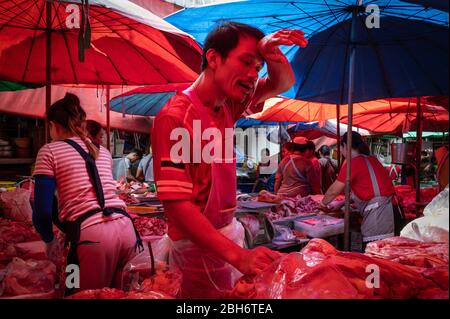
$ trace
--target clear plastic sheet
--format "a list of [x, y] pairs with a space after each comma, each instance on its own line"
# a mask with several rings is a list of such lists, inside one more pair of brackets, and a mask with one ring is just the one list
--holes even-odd
[[122, 283], [121, 288], [125, 291], [147, 292], [154, 291], [159, 291], [170, 296], [174, 297], [179, 293], [182, 277], [180, 272], [175, 269], [169, 269], [167, 262], [167, 258], [170, 241], [166, 235], [161, 239], [152, 243], [153, 263], [148, 244], [144, 246], [144, 251], [136, 256], [125, 265], [122, 275]]
[[[183, 279], [181, 290], [179, 297], [185, 299], [202, 299], [220, 298], [233, 287], [237, 279], [243, 275], [232, 266], [213, 254], [200, 249], [198, 246], [187, 240], [181, 240], [172, 242], [172, 248], [170, 256], [170, 266], [178, 270], [182, 273]], [[242, 247], [244, 240], [244, 229], [242, 225], [234, 219], [229, 225], [219, 230], [222, 234]]]
[[[418, 272], [411, 268], [391, 261], [373, 258], [360, 253], [342, 252], [338, 251], [326, 241], [319, 239], [312, 239], [308, 245], [300, 252], [291, 253], [282, 257], [257, 276], [253, 277], [243, 276], [228, 297], [233, 298], [282, 299], [336, 299], [341, 298], [350, 299], [369, 298], [373, 299], [384, 298], [417, 298], [421, 292], [431, 288], [438, 288], [435, 283], [421, 276]], [[375, 271], [379, 271], [379, 287], [375, 288], [376, 282], [370, 276]]]

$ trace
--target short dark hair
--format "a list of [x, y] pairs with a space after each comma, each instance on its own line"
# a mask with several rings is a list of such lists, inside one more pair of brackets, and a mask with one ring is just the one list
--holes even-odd
[[309, 140], [308, 140], [306, 144], [306, 148], [307, 150], [311, 150], [315, 152], [315, 146], [314, 142], [313, 142]]
[[322, 145], [319, 150], [320, 153], [325, 156], [329, 156], [331, 151], [329, 146], [325, 145]]
[[[366, 155], [370, 155], [370, 150], [368, 146], [364, 141], [359, 133], [352, 131], [352, 148], [356, 150], [361, 154]], [[342, 136], [341, 143], [341, 145], [347, 144], [348, 135], [347, 132]]]
[[102, 128], [101, 124], [93, 120], [87, 120], [86, 123], [86, 128], [89, 134], [93, 137], [94, 137], [100, 132]]
[[143, 154], [142, 150], [141, 150], [137, 148], [133, 148], [130, 152], [131, 153], [135, 153], [137, 154], [139, 158], [142, 158]]
[[298, 152], [303, 153], [307, 150], [307, 144], [298, 144], [292, 143], [291, 150], [294, 151]]
[[203, 49], [201, 69], [203, 71], [207, 68], [208, 64], [206, 57], [206, 54], [209, 49], [214, 49], [224, 58], [226, 58], [231, 50], [238, 46], [239, 37], [243, 35], [255, 38], [258, 41], [264, 38], [265, 34], [260, 29], [246, 24], [231, 21], [229, 22], [223, 22], [210, 31], [207, 36], [204, 43]]

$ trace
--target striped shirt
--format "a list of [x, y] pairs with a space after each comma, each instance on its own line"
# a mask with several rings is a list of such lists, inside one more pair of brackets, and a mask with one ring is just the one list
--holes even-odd
[[[70, 145], [62, 141], [56, 141], [45, 145], [39, 150], [33, 175], [43, 175], [54, 177], [56, 181], [56, 188], [58, 196], [59, 218], [62, 221], [68, 220], [73, 221], [85, 213], [91, 210], [100, 208], [95, 192], [86, 168], [86, 163], [79, 153]], [[99, 156], [96, 161], [98, 171], [103, 188], [105, 203], [105, 207], [114, 207], [126, 209], [126, 204], [116, 196], [116, 184], [112, 177], [112, 157], [108, 150], [101, 146]], [[99, 213], [97, 219], [89, 219], [89, 225], [83, 224], [84, 228], [88, 226], [102, 221], [104, 217]], [[76, 142], [87, 152], [89, 152], [84, 142], [78, 137], [73, 137], [72, 140]]]

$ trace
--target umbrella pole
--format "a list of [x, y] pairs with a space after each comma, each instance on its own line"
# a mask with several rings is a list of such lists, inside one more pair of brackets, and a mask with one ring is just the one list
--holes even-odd
[[422, 128], [423, 120], [422, 122], [421, 104], [420, 97], [417, 97], [417, 125], [416, 148], [416, 169], [415, 173], [416, 185], [416, 217], [419, 217], [420, 213], [420, 204], [421, 200], [420, 191], [420, 167], [421, 161], [422, 139]]
[[337, 133], [336, 131], [337, 137], [337, 153], [338, 167], [340, 170], [341, 164], [341, 160], [340, 143], [341, 139], [340, 128], [340, 105], [338, 104], [336, 104], [337, 124]]
[[348, 121], [347, 134], [346, 169], [345, 196], [345, 203], [344, 226], [344, 250], [349, 252], [350, 248], [350, 204], [350, 183], [351, 165], [352, 143], [352, 126], [353, 104], [354, 79], [355, 63], [355, 56], [356, 52], [354, 43], [355, 39], [355, 33], [357, 14], [357, 8], [354, 8], [352, 14], [352, 24], [350, 38], [350, 43], [351, 47], [349, 61], [349, 72], [348, 95]]
[[278, 135], [279, 140], [280, 148], [278, 159], [278, 163], [280, 163], [282, 159], [282, 149], [283, 145], [282, 141], [281, 124], [282, 123], [279, 123], [278, 132], [279, 137]]
[[107, 148], [111, 153], [110, 144], [110, 85], [107, 85], [106, 92], [106, 116], [107, 114], [106, 123], [106, 128], [107, 144]]
[[[51, 68], [52, 63], [51, 54], [51, 23], [52, 9], [51, 7], [52, 3], [48, 0], [46, 3], [46, 99], [45, 101], [46, 105], [45, 109], [46, 113], [50, 107], [51, 103], [51, 83], [52, 85]], [[45, 143], [49, 142], [50, 138], [49, 133], [49, 124], [45, 116]]]

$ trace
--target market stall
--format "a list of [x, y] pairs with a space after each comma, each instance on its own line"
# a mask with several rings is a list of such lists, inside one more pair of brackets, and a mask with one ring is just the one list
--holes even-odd
[[[79, 202], [90, 196], [100, 208], [87, 208], [84, 216], [106, 218], [106, 222], [81, 227], [86, 218], [79, 222], [77, 238], [70, 232], [63, 233], [50, 223], [52, 253], [42, 240], [43, 235], [32, 209], [35, 200], [32, 180], [21, 183], [0, 182], [0, 299], [182, 299], [183, 285], [191, 285], [195, 292], [210, 289], [216, 298], [227, 299], [448, 299], [449, 190], [425, 189], [419, 196], [424, 202], [423, 218], [410, 215], [417, 205], [414, 190], [401, 185], [396, 187], [397, 197], [411, 219], [398, 236], [371, 241], [365, 249], [354, 236], [361, 233], [361, 219], [353, 218], [366, 210], [352, 205], [350, 200], [351, 156], [347, 157], [345, 195], [338, 195], [328, 206], [323, 203], [324, 195], [289, 196], [285, 193], [274, 194], [265, 190], [258, 193], [236, 188], [235, 164], [196, 171], [197, 164], [178, 162], [160, 156], [156, 161], [155, 183], [113, 181], [109, 172], [110, 154], [103, 151], [103, 163], [90, 153], [77, 150], [85, 161], [74, 163], [88, 169], [80, 185], [87, 183], [89, 190]], [[392, 34], [376, 30], [365, 32], [363, 20], [365, 7], [344, 1], [333, 2], [340, 13], [337, 17], [326, 1], [304, 2], [305, 7], [314, 14], [305, 16], [311, 25], [306, 27], [311, 46], [291, 54], [298, 78], [295, 95], [315, 102], [282, 101], [261, 114], [277, 117], [272, 121], [300, 121], [320, 121], [337, 118], [337, 124], [331, 131], [339, 140], [341, 112], [348, 112], [348, 132], [357, 121], [358, 103], [380, 103], [378, 98], [401, 95], [448, 94], [440, 75], [424, 84], [422, 69], [435, 70], [439, 68], [427, 61], [434, 52], [439, 59], [440, 51], [431, 45], [424, 50], [421, 44], [443, 40], [440, 36], [449, 32], [439, 12], [424, 12], [422, 7], [412, 5], [412, 14], [398, 14], [399, 0], [380, 0], [386, 9], [381, 18]], [[57, 32], [53, 35], [51, 15], [63, 11], [59, 3], [36, 0], [41, 13], [48, 16], [35, 40], [41, 51], [45, 46], [45, 73], [22, 72], [22, 79], [46, 85], [46, 90], [23, 99], [19, 104], [23, 112], [44, 114], [51, 96], [52, 83], [123, 84], [153, 84], [154, 78], [159, 86], [137, 89], [114, 99], [115, 113], [109, 113], [109, 106], [100, 119], [109, 125], [130, 128], [138, 123], [143, 124], [138, 130], [148, 133], [151, 122], [135, 114], [156, 115], [168, 99], [195, 79], [201, 50], [191, 37], [160, 20], [156, 40], [150, 40], [129, 26], [133, 25], [142, 32], [156, 24], [148, 21], [150, 15], [133, 6], [111, 0], [105, 1], [109, 6], [100, 5], [100, 0], [92, 2], [92, 26], [114, 28], [113, 34], [130, 39], [130, 48], [118, 39], [117, 47], [93, 32], [92, 44], [105, 50], [104, 54], [89, 45], [89, 13], [80, 33], [80, 50], [74, 49], [72, 33], [69, 46]], [[119, 219], [127, 226], [108, 234], [119, 239], [128, 231], [126, 248], [128, 253], [134, 243], [134, 254], [119, 258], [113, 285], [68, 293], [66, 289], [72, 263], [67, 261], [79, 247], [82, 232], [94, 225], [115, 224]], [[217, 255], [219, 250], [230, 251], [234, 248], [241, 254], [265, 253], [272, 261], [257, 271], [242, 275], [232, 261]], [[249, 0], [247, 4], [255, 13], [270, 9], [286, 13], [280, 4], [296, 10], [291, 1], [263, 1]], [[50, 52], [50, 46], [66, 48], [72, 70], [59, 73], [63, 58]], [[12, 39], [9, 48], [0, 47], [10, 58], [30, 44], [28, 40]], [[6, 66], [0, 55], [0, 78], [17, 80], [15, 68]], [[219, 5], [195, 9], [201, 14], [209, 13], [212, 19], [222, 18]], [[381, 197], [373, 168], [368, 162], [374, 197]], [[90, 68], [78, 68], [77, 52], [80, 60], [94, 58]], [[360, 66], [364, 60], [375, 60], [372, 74]], [[154, 52], [131, 48], [139, 42], [144, 41]], [[403, 54], [405, 47], [417, 46], [418, 56]], [[56, 183], [56, 178], [38, 173], [37, 180]], [[106, 207], [104, 194], [115, 200], [118, 207]], [[114, 72], [100, 72], [100, 65], [114, 64]], [[245, 231], [245, 243], [239, 242], [232, 235]], [[448, 110], [441, 109], [439, 123], [448, 119]], [[153, 134], [155, 149], [162, 153], [160, 140]], [[193, 228], [195, 235], [186, 231], [188, 223], [205, 226]], [[352, 154], [352, 133], [347, 137], [348, 154]], [[189, 24], [204, 23], [201, 19], [188, 18]], [[370, 50], [361, 50], [360, 42], [369, 43]], [[7, 92], [8, 103], [20, 102]], [[135, 68], [127, 67], [133, 59], [140, 61]], [[392, 61], [380, 54], [393, 51]], [[92, 98], [94, 109], [105, 107]], [[255, 165], [246, 158], [246, 166], [252, 171]], [[180, 13], [181, 21], [188, 16], [189, 9]], [[197, 107], [191, 90], [191, 110]], [[109, 86], [106, 93], [107, 105], [112, 95]], [[196, 182], [187, 173], [200, 173]], [[413, 71], [394, 76], [402, 68]], [[83, 15], [90, 8], [82, 1]], [[173, 223], [181, 215], [185, 224]], [[231, 7], [245, 9], [238, 1]], [[50, 187], [49, 198], [54, 197], [55, 189]], [[35, 110], [27, 110], [27, 104], [36, 105]], [[83, 239], [82, 244], [101, 243]], [[162, 168], [166, 171], [165, 180], [160, 178]], [[126, 30], [116, 29], [115, 20]], [[243, 13], [233, 10], [235, 19]], [[418, 34], [425, 35], [420, 39], [410, 37]], [[276, 118], [284, 111], [287, 118]], [[28, 59], [37, 59], [31, 51]], [[233, 276], [229, 276], [228, 268], [233, 268]], [[424, 125], [418, 124], [419, 136]], [[65, 174], [59, 181], [69, 181]], [[184, 120], [192, 113], [181, 114]], [[21, 55], [20, 64], [28, 60]], [[296, 112], [291, 102], [298, 103]], [[336, 203], [345, 201], [345, 208]], [[214, 245], [215, 241], [229, 245]], [[325, 130], [322, 122], [317, 128]], [[199, 245], [202, 240], [210, 245]], [[169, 20], [177, 21], [175, 14]]]

